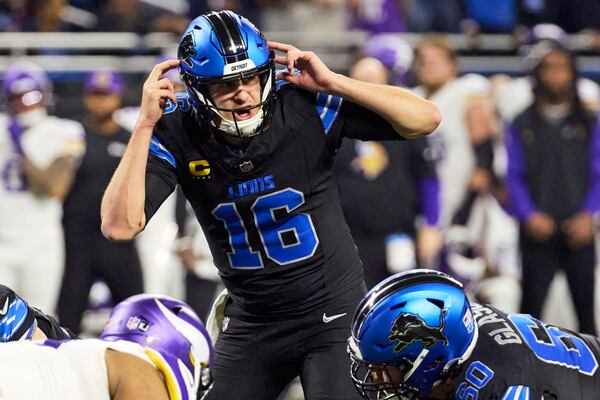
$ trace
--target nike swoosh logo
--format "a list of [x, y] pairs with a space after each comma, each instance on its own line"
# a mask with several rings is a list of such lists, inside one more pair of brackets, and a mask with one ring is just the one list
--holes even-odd
[[7, 297], [4, 305], [1, 311], [0, 312], [0, 316], [5, 316], [8, 310], [9, 300], [9, 298]]
[[324, 313], [322, 319], [324, 323], [329, 323], [336, 319], [340, 318], [348, 314], [346, 313], [338, 314], [330, 316], [327, 316], [326, 313]]

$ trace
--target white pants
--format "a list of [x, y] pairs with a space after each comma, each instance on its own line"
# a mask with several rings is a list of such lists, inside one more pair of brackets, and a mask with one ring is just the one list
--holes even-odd
[[59, 226], [31, 232], [27, 235], [20, 235], [5, 241], [0, 241], [0, 283], [11, 288], [31, 305], [40, 309], [49, 314], [54, 314], [61, 283], [64, 264], [64, 242], [62, 228], [59, 224]]

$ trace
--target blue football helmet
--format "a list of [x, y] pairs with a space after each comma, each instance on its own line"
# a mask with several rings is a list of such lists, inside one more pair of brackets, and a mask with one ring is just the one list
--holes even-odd
[[446, 274], [434, 270], [416, 269], [391, 276], [370, 290], [357, 307], [352, 324], [352, 334], [349, 339], [348, 352], [352, 362], [351, 375], [355, 386], [365, 399], [415, 399], [427, 395], [435, 383], [457, 372], [458, 368], [470, 355], [477, 341], [478, 333], [469, 303], [460, 283]]
[[[267, 43], [260, 31], [248, 20], [231, 11], [219, 11], [201, 15], [192, 21], [183, 35], [178, 48], [178, 58], [180, 62], [180, 73], [185, 84], [189, 98], [199, 120], [204, 126], [213, 127], [226, 134], [241, 137], [249, 137], [259, 134], [267, 128], [272, 118], [275, 93], [275, 73], [274, 52], [267, 47]], [[209, 94], [208, 85], [226, 83], [233, 80], [248, 79], [256, 76], [260, 78], [261, 91], [260, 96], [261, 101], [244, 111], [259, 108], [257, 114], [247, 119], [238, 119], [234, 109], [219, 108]], [[224, 118], [223, 112], [231, 113], [232, 119]]]

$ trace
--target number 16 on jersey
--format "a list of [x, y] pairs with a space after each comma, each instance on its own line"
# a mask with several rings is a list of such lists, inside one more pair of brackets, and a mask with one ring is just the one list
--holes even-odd
[[[287, 188], [279, 191], [258, 197], [250, 208], [254, 217], [254, 221], [267, 257], [280, 265], [284, 265], [304, 260], [314, 255], [319, 242], [311, 217], [307, 213], [290, 214], [305, 202], [303, 193], [291, 188]], [[260, 252], [252, 250], [249, 245], [248, 232], [234, 202], [219, 204], [212, 212], [215, 217], [224, 223], [229, 235], [229, 241], [233, 251], [227, 253], [232, 269], [258, 269], [264, 267]], [[285, 217], [279, 219], [274, 216], [277, 209], [285, 212]], [[291, 238], [291, 243], [285, 243], [284, 236]]]

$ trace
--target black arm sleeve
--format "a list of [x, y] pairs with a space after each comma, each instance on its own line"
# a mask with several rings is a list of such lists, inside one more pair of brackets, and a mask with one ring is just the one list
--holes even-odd
[[328, 147], [332, 150], [336, 151], [340, 146], [343, 137], [367, 141], [396, 140], [405, 140], [405, 138], [398, 134], [394, 129], [390, 123], [378, 114], [370, 110], [355, 103], [344, 100], [341, 105], [339, 113], [327, 137]]
[[340, 129], [345, 137], [363, 140], [403, 140], [405, 139], [396, 132], [390, 123], [378, 114], [368, 109], [350, 101], [343, 101], [339, 114], [338, 120], [342, 125]]
[[187, 235], [187, 214], [188, 216], [187, 207], [187, 200], [185, 197], [183, 190], [179, 187], [176, 192], [176, 200], [175, 217], [178, 228], [178, 236], [182, 237]]
[[177, 175], [175, 170], [167, 163], [150, 153], [146, 171], [145, 184], [145, 205], [144, 210], [147, 223], [155, 213], [164, 201], [175, 189], [177, 185]]

